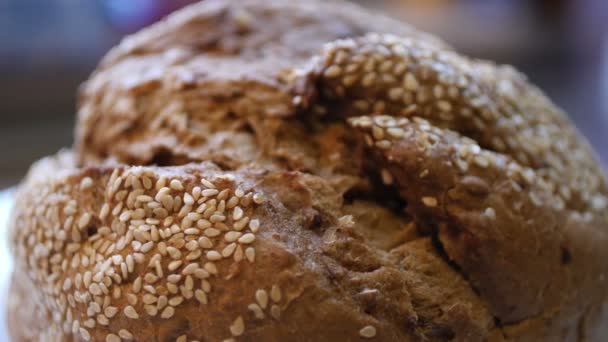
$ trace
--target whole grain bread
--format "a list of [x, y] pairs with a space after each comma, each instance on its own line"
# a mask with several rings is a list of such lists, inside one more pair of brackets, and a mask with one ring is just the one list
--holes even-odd
[[607, 299], [608, 243], [607, 184], [590, 147], [557, 107], [513, 68], [461, 56], [440, 40], [400, 23], [341, 1], [246, 1], [208, 0], [186, 8], [126, 39], [106, 55], [97, 69], [81, 87], [75, 147], [37, 162], [19, 188], [10, 229], [10, 243], [15, 262], [9, 306], [9, 329], [15, 341], [390, 341], [599, 341], [608, 334]]

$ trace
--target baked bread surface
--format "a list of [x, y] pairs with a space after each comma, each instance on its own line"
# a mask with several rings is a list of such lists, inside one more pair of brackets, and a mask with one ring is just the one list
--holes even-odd
[[607, 184], [589, 146], [558, 108], [513, 68], [463, 57], [441, 41], [408, 26], [342, 2], [238, 1], [208, 0], [189, 7], [132, 36], [110, 51], [80, 90], [75, 147], [37, 162], [19, 188], [10, 229], [10, 243], [15, 262], [9, 307], [9, 329], [15, 341], [351, 341], [600, 341], [608, 332], [606, 312]]

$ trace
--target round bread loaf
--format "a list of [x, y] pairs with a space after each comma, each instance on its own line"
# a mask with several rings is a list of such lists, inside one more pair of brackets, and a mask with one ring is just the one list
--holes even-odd
[[413, 341], [600, 341], [608, 334], [607, 297], [608, 245], [607, 184], [590, 148], [561, 111], [514, 69], [460, 56], [441, 41], [404, 25], [343, 2], [237, 1], [209, 0], [189, 7], [132, 36], [111, 50], [81, 89], [75, 147], [37, 162], [19, 188], [10, 228], [10, 243], [15, 262], [9, 305], [9, 328], [14, 341]]

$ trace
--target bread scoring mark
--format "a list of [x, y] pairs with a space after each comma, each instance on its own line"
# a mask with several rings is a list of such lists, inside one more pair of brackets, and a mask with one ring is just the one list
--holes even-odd
[[[94, 177], [85, 176], [76, 182], [61, 179], [47, 185], [41, 185], [43, 197], [27, 198], [37, 204], [31, 209], [22, 211], [17, 219], [24, 228], [15, 231], [15, 239], [25, 242], [17, 245], [15, 253], [18, 260], [27, 260], [31, 280], [43, 289], [37, 302], [52, 314], [53, 324], [48, 327], [48, 336], [64, 337], [74, 334], [86, 341], [91, 340], [91, 330], [99, 326], [108, 327], [105, 340], [136, 339], [134, 333], [120, 327], [119, 319], [137, 320], [145, 316], [170, 319], [184, 302], [192, 300], [206, 306], [212, 298], [213, 278], [221, 275], [228, 266], [225, 261], [253, 263], [255, 259], [255, 239], [261, 223], [250, 216], [254, 206], [264, 203], [263, 194], [243, 190], [234, 184], [234, 177], [228, 174], [216, 176], [214, 180], [202, 178], [194, 182], [190, 175], [182, 179], [160, 176], [144, 168], [121, 169], [117, 167], [107, 179], [107, 185], [95, 189], [95, 184], [104, 183], [102, 176], [97, 182]], [[79, 191], [85, 196], [96, 196], [92, 191], [103, 192], [104, 202], [96, 212], [74, 200], [74, 193]], [[241, 335], [245, 325], [236, 321], [229, 329], [236, 336]], [[280, 289], [272, 287], [271, 298], [280, 298]], [[91, 225], [99, 225], [90, 237], [86, 232]]]

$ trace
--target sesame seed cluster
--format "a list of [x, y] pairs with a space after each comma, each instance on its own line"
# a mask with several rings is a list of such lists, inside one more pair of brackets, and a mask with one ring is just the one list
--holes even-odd
[[[363, 37], [340, 40], [326, 45], [315, 68], [322, 85], [321, 92], [330, 98], [346, 101], [350, 107], [349, 115], [385, 114], [400, 117], [420, 117], [429, 120], [430, 125], [454, 130], [471, 139], [469, 143], [474, 150], [485, 149], [510, 156], [516, 163], [509, 165], [516, 176], [525, 176], [527, 183], [535, 183], [542, 189], [554, 195], [554, 206], [571, 210], [587, 216], [605, 210], [608, 204], [605, 181], [589, 147], [579, 137], [558, 109], [537, 89], [529, 85], [523, 76], [509, 67], [498, 67], [488, 62], [469, 59], [443, 47], [425, 41], [386, 34], [371, 33]], [[479, 155], [476, 159], [481, 165], [493, 161]], [[465, 173], [467, 165], [460, 161], [455, 161]], [[389, 142], [382, 140], [376, 143], [380, 148]]]
[[[217, 175], [214, 179], [167, 177], [142, 168], [129, 169], [115, 168], [110, 175], [75, 176], [40, 185], [36, 194], [28, 193], [18, 200], [36, 204], [23, 209], [14, 219], [14, 225], [24, 228], [13, 231], [17, 267], [25, 267], [34, 286], [41, 289], [38, 300], [53, 318], [51, 324], [41, 336], [43, 340], [60, 340], [71, 334], [85, 341], [91, 340], [91, 328], [106, 331], [105, 341], [137, 340], [138, 332], [119, 327], [126, 320], [137, 320], [146, 316], [163, 320], [171, 319], [185, 302], [195, 301], [204, 307], [213, 296], [213, 278], [223, 277], [231, 263], [254, 263], [256, 258], [255, 239], [261, 223], [252, 215], [253, 207], [263, 204], [264, 194], [241, 189], [230, 174]], [[271, 316], [279, 318], [281, 309], [275, 304], [269, 305], [266, 290], [259, 290], [258, 303], [251, 306], [257, 318], [264, 319], [263, 309], [269, 306]], [[228, 336], [239, 336], [246, 329], [241, 316], [226, 331]], [[79, 205], [96, 196], [103, 196], [103, 204], [98, 208]], [[281, 301], [281, 289], [274, 285], [269, 292], [273, 304]]]
[[[453, 152], [450, 156], [450, 162], [461, 175], [481, 174], [492, 169], [497, 169], [507, 178], [513, 180], [511, 184], [518, 192], [527, 189], [530, 202], [537, 206], [546, 205], [539, 197], [540, 191], [545, 190], [542, 186], [538, 186], [534, 178], [534, 171], [529, 168], [525, 168], [508, 156], [483, 149], [472, 139], [460, 136], [454, 132], [444, 130], [432, 125], [429, 121], [419, 117], [395, 117], [383, 115], [354, 117], [348, 120], [351, 126], [363, 132], [366, 145], [382, 152], [395, 148], [395, 144], [405, 140], [415, 141], [415, 146], [422, 154], [429, 153], [441, 143], [448, 144]], [[395, 182], [392, 173], [386, 169], [381, 170], [382, 181], [387, 185], [391, 185]], [[424, 196], [420, 200], [426, 207], [438, 207], [438, 200], [434, 197]], [[558, 201], [551, 204], [555, 210], [564, 210], [563, 203]], [[419, 178], [423, 179], [429, 176], [430, 171], [426, 169], [419, 173]], [[586, 213], [585, 218], [590, 221], [592, 217], [591, 213]], [[493, 208], [487, 208], [488, 214], [493, 212]], [[447, 140], [446, 136], [454, 140]], [[582, 215], [576, 213], [577, 217]], [[390, 154], [387, 159], [391, 159]]]

